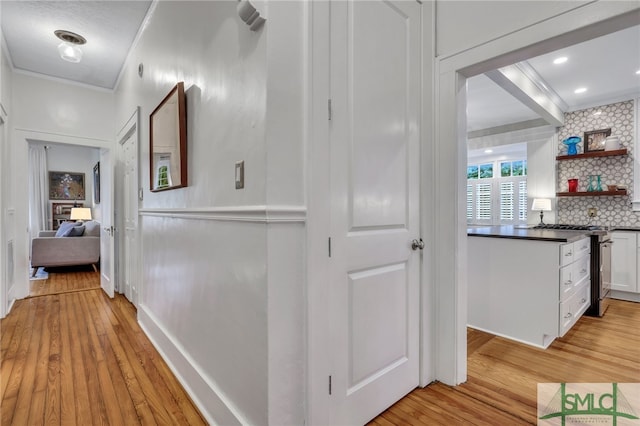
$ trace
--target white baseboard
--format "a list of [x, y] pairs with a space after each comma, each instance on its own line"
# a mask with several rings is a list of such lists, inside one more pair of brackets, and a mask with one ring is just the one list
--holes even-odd
[[616, 299], [635, 302], [640, 302], [640, 293], [624, 292], [625, 291], [612, 290], [611, 293], [611, 298]]
[[239, 425], [250, 424], [244, 418], [225, 397], [218, 387], [207, 378], [181, 345], [173, 339], [159, 323], [151, 312], [141, 303], [138, 307], [138, 322], [145, 333], [184, 388], [207, 421], [213, 425]]

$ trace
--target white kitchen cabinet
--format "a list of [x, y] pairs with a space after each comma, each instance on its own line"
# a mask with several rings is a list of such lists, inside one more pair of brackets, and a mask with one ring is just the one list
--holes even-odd
[[637, 232], [619, 231], [614, 231], [611, 235], [613, 240], [611, 259], [612, 257], [611, 267], [612, 271], [611, 288], [613, 292], [612, 296], [616, 297], [621, 295], [617, 292], [638, 293], [639, 290], [637, 281], [638, 245]]
[[590, 241], [589, 237], [566, 243], [528, 239], [488, 238], [473, 236], [468, 238], [469, 255], [468, 260], [468, 323], [470, 327], [546, 349], [557, 337], [564, 335], [576, 322], [590, 305]]

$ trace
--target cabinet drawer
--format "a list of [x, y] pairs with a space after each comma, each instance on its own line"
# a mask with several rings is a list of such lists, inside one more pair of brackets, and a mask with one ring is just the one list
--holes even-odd
[[563, 301], [567, 300], [574, 292], [574, 286], [575, 282], [573, 280], [573, 265], [568, 265], [560, 268], [560, 300]]
[[589, 306], [590, 304], [590, 280], [585, 280], [576, 288], [574, 293], [567, 300], [560, 302], [559, 317], [559, 335], [560, 337], [564, 336], [569, 329], [575, 324]]
[[573, 297], [565, 301], [560, 303], [559, 332], [560, 337], [564, 336], [574, 323], [574, 310], [572, 305]]
[[568, 265], [573, 262], [574, 258], [574, 246], [571, 242], [570, 244], [565, 244], [560, 246], [560, 265], [563, 266]]
[[590, 276], [590, 256], [584, 256], [576, 260], [577, 261], [573, 264], [574, 276], [574, 282], [577, 284], [581, 282], [586, 277]]
[[573, 243], [574, 247], [574, 259], [578, 259], [590, 253], [590, 239], [591, 238], [587, 237]]
[[575, 292], [577, 287], [590, 280], [590, 256], [584, 256], [571, 264], [560, 268], [560, 301], [564, 301], [571, 297]]

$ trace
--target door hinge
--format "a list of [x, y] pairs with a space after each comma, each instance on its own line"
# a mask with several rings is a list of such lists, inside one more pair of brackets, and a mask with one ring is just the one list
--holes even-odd
[[139, 201], [143, 201], [143, 197], [144, 191], [143, 193], [143, 188], [139, 188], [138, 193], [138, 195]]
[[329, 237], [328, 240], [328, 256], [331, 257], [331, 237]]
[[329, 395], [333, 394], [332, 393], [332, 377], [330, 374], [329, 379]]
[[328, 99], [328, 120], [331, 121], [332, 119], [332, 103], [331, 99]]

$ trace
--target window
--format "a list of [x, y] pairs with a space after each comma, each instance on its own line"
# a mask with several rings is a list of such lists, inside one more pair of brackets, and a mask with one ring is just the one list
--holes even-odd
[[470, 165], [467, 168], [467, 223], [472, 224], [524, 224], [527, 220], [527, 160], [510, 160]]

